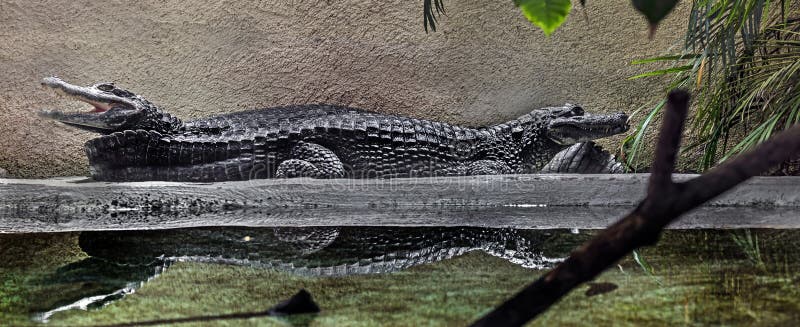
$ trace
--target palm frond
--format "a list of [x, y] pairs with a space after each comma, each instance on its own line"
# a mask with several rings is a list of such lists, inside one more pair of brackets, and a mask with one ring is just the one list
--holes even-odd
[[436, 32], [437, 16], [445, 14], [445, 8], [442, 0], [423, 0], [423, 5], [424, 27], [426, 34], [430, 25], [431, 31]]
[[[644, 63], [675, 59], [673, 68], [658, 70], [634, 76], [641, 77], [668, 74], [674, 75], [673, 82], [668, 88], [694, 88], [696, 108], [691, 127], [695, 137], [685, 149], [703, 149], [698, 164], [699, 170], [704, 170], [737, 153], [748, 149], [767, 138], [777, 130], [793, 125], [800, 119], [800, 7], [797, 2], [757, 0], [694, 0], [682, 53], [638, 61]], [[639, 151], [633, 144], [629, 144], [625, 147], [629, 153]], [[734, 134], [738, 139], [732, 147], [728, 144]], [[661, 111], [660, 104], [652, 107], [651, 112]]]

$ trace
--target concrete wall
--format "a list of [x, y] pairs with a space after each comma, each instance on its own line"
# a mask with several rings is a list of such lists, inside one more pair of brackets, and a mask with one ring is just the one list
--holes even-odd
[[648, 40], [645, 20], [636, 14], [628, 1], [590, 0], [584, 10], [577, 3], [565, 25], [548, 39], [525, 20], [510, 0], [445, 0], [449, 15], [440, 19], [440, 32], [427, 34], [422, 29], [421, 1], [291, 0], [244, 1], [50, 1], [0, 0], [0, 166], [13, 176], [28, 177], [87, 174], [82, 144], [93, 135], [37, 118], [35, 111], [42, 108], [85, 109], [86, 105], [64, 100], [37, 86], [43, 76], [56, 75], [78, 85], [110, 80], [143, 96], [184, 118], [291, 103], [327, 102], [468, 125], [481, 125], [504, 121], [540, 106], [570, 102], [583, 103], [588, 111], [602, 112], [623, 111], [630, 113], [662, 90], [661, 81], [629, 81], [625, 78], [649, 68], [628, 65], [631, 60], [662, 53], [681, 40], [689, 4], [685, 2], [663, 23], [654, 40]]

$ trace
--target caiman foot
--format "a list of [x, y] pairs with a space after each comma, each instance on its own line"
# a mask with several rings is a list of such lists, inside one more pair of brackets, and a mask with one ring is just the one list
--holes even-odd
[[300, 142], [292, 149], [291, 156], [294, 158], [286, 160], [280, 163], [277, 169], [276, 174], [276, 178], [310, 177], [315, 178], [338, 178], [344, 176], [344, 169], [342, 164], [338, 157], [330, 150], [318, 144], [304, 142]]
[[590, 174], [613, 174], [625, 172], [625, 167], [622, 162], [618, 162], [614, 156], [591, 141], [576, 144], [558, 153], [539, 173], [567, 173]]

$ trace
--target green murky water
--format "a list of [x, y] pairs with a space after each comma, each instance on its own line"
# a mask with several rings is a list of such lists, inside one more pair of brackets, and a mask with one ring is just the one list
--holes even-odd
[[[169, 230], [30, 234], [0, 234], [0, 325], [92, 326], [205, 316], [204, 321], [182, 325], [280, 326], [285, 325], [337, 326], [344, 325], [464, 325], [483, 314], [534, 279], [591, 236], [594, 231], [443, 228], [344, 227], [340, 228], [227, 228], [218, 227]], [[668, 230], [657, 247], [641, 249], [636, 256], [629, 256], [591, 284], [580, 287], [532, 324], [537, 325], [796, 325], [800, 323], [800, 230]], [[308, 290], [322, 309], [321, 313], [280, 318], [218, 319], [220, 315], [262, 311], [296, 293], [301, 287]]]

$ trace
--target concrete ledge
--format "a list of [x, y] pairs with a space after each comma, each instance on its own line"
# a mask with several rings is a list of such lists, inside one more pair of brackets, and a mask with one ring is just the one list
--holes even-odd
[[[95, 182], [81, 177], [41, 180], [0, 179], [0, 232], [15, 232], [169, 228], [203, 226], [351, 226], [358, 225], [515, 227], [520, 228], [603, 228], [626, 213], [643, 197], [648, 174], [608, 175], [555, 175], [514, 175], [374, 180], [319, 180], [309, 179], [263, 180], [207, 184], [162, 182], [116, 183]], [[683, 218], [672, 228], [739, 228], [743, 227], [800, 228], [800, 177], [759, 177], [754, 178]], [[676, 175], [677, 180], [691, 179], [696, 175]]]

